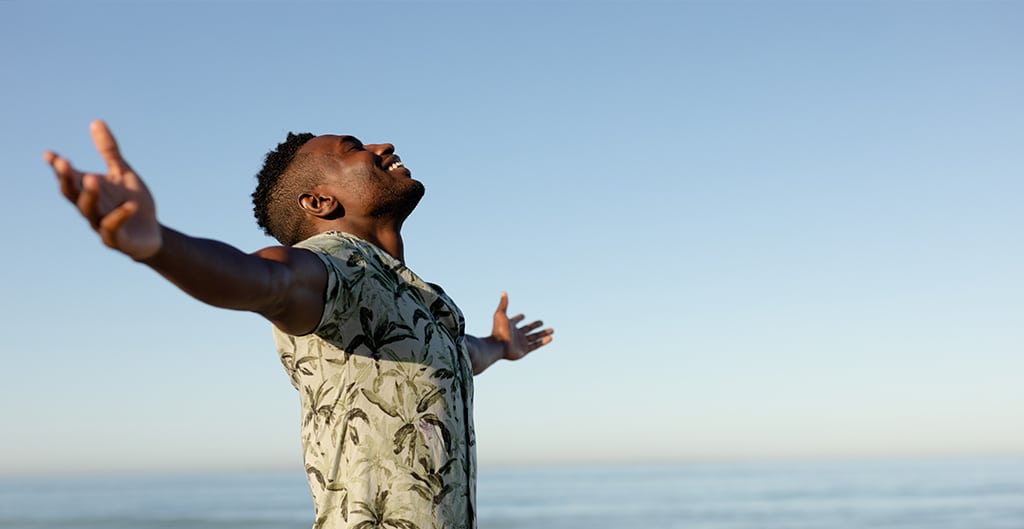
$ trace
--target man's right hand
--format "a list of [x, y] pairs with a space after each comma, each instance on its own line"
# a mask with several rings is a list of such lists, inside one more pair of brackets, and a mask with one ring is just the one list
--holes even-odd
[[84, 173], [74, 168], [69, 161], [50, 151], [44, 153], [44, 160], [51, 166], [59, 181], [62, 193], [90, 223], [106, 245], [124, 253], [136, 260], [143, 260], [156, 254], [162, 246], [161, 227], [157, 220], [154, 200], [143, 182], [122, 157], [115, 139], [104, 122], [98, 120], [91, 123], [90, 131], [97, 150], [108, 166], [108, 174]]

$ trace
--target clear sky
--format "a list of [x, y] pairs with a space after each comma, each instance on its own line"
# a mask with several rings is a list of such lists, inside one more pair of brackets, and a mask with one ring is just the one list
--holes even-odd
[[161, 221], [186, 233], [221, 239], [249, 252], [274, 243], [256, 228], [249, 199], [263, 154], [290, 130], [353, 134], [368, 142], [392, 142], [428, 193], [405, 229], [407, 263], [420, 275], [443, 286], [464, 309], [472, 333], [486, 334], [500, 291], [508, 290], [513, 307], [556, 327], [555, 343], [522, 362], [497, 365], [476, 380], [479, 457], [484, 464], [548, 461], [607, 461], [1024, 454], [1024, 104], [1024, 9], [1019, 2], [362, 2], [0, 2], [0, 138], [5, 186], [0, 213], [8, 237], [1, 279], [0, 473], [299, 467], [299, 401], [276, 357], [268, 324], [255, 315], [211, 309], [182, 294], [151, 271], [105, 249], [59, 193], [40, 153], [51, 147], [87, 168], [103, 168], [86, 132], [90, 119], [105, 118], [156, 197]]

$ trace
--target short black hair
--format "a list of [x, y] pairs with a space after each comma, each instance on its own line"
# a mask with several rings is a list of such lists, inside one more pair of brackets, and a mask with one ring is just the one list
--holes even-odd
[[258, 185], [252, 195], [254, 214], [258, 224], [266, 234], [272, 236], [284, 245], [290, 246], [306, 238], [307, 227], [301, 211], [297, 206], [298, 195], [308, 191], [309, 179], [317, 172], [314, 161], [308, 156], [296, 154], [303, 145], [315, 136], [310, 133], [296, 133], [289, 132], [285, 141], [278, 144], [276, 148], [266, 154], [262, 168], [256, 176]]

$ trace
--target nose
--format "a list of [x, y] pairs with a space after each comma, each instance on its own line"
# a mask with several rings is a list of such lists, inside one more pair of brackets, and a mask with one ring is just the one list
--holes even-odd
[[364, 148], [368, 151], [372, 152], [377, 155], [383, 157], [394, 153], [394, 145], [389, 143], [383, 144], [375, 144], [365, 145]]

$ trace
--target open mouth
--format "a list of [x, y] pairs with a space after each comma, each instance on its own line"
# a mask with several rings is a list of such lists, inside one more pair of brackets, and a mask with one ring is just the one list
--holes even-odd
[[400, 161], [396, 161], [391, 164], [387, 166], [386, 170], [389, 171], [393, 171], [399, 168], [405, 167], [404, 166], [404, 164], [399, 160]]

